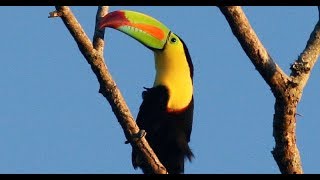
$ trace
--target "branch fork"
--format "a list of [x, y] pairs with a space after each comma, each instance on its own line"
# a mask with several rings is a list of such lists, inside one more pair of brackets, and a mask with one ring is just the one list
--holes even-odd
[[[312, 32], [305, 48], [298, 58], [291, 66], [291, 74], [289, 76], [276, 64], [260, 41], [250, 24], [241, 7], [235, 6], [229, 6], [227, 7], [219, 7], [229, 24], [233, 33], [238, 40], [247, 55], [265, 81], [271, 88], [271, 90], [276, 100], [275, 103], [275, 112], [273, 122], [273, 135], [275, 139], [275, 146], [272, 152], [273, 156], [279, 167], [281, 173], [288, 174], [299, 174], [303, 173], [302, 165], [300, 156], [296, 141], [296, 124], [297, 106], [302, 96], [303, 90], [309, 78], [312, 69], [317, 60], [320, 53], [320, 28], [319, 21]], [[320, 7], [318, 7], [319, 13], [320, 16]]]

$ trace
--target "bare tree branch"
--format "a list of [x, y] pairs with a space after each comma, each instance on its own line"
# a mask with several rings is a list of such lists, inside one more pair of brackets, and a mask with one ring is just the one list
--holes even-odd
[[[284, 102], [282, 102], [277, 99], [276, 102], [275, 109], [283, 113], [275, 113], [274, 120], [274, 136], [276, 141], [276, 145], [272, 153], [281, 171], [282, 172], [303, 173], [301, 165], [301, 161], [298, 150], [296, 146], [296, 137], [295, 133], [296, 125], [296, 118], [297, 112], [296, 108], [301, 99], [303, 90], [310, 76], [311, 71], [315, 64], [319, 56], [320, 52], [320, 25], [319, 21], [318, 21], [307, 43], [306, 47], [295, 62], [292, 64], [290, 78], [291, 76], [291, 81], [287, 84], [286, 97]], [[297, 169], [290, 168], [295, 166]], [[281, 130], [286, 129], [286, 132]]]
[[[113, 111], [119, 122], [122, 127], [126, 137], [131, 144], [134, 149], [140, 150], [151, 167], [156, 174], [166, 174], [167, 172], [165, 168], [161, 163], [149, 145], [144, 136], [136, 138], [137, 134], [141, 133], [131, 114], [131, 113], [122, 96], [120, 91], [117, 87], [110, 74], [104, 62], [103, 51], [104, 42], [103, 41], [104, 32], [96, 29], [94, 37], [94, 47], [90, 40], [74, 16], [69, 7], [65, 6], [56, 6], [57, 13], [51, 13], [54, 14], [59, 14], [67, 28], [75, 40], [81, 52], [89, 63], [99, 82], [100, 86], [99, 92], [106, 98], [111, 106]], [[108, 7], [99, 7], [97, 14], [97, 19], [104, 15], [108, 11]]]
[[251, 26], [249, 22], [241, 8], [242, 7], [232, 6], [230, 7], [219, 7], [222, 12], [226, 18], [230, 26], [233, 33], [240, 43], [243, 49], [254, 65], [258, 71], [270, 87], [271, 87], [274, 94], [278, 94], [284, 91], [286, 82], [288, 81], [288, 77], [276, 63], [272, 59], [266, 49], [262, 44], [254, 31]]
[[303, 173], [299, 151], [296, 144], [296, 124], [297, 106], [301, 98], [303, 89], [310, 75], [310, 72], [318, 57], [320, 45], [319, 38], [319, 21], [311, 35], [306, 48], [295, 63], [291, 66], [292, 72], [289, 78], [272, 59], [264, 47], [251, 27], [245, 15], [240, 7], [219, 7], [226, 18], [231, 28], [233, 33], [237, 38], [245, 52], [261, 75], [270, 87], [276, 99], [275, 106], [275, 111], [273, 123], [273, 135], [275, 139], [275, 147], [272, 152], [273, 156], [279, 167], [281, 173], [295, 174], [296, 173]]
[[318, 21], [312, 33], [311, 34], [306, 46], [304, 50], [300, 55], [296, 61], [292, 64], [291, 69], [292, 71], [290, 75], [291, 75], [293, 82], [299, 84], [299, 89], [302, 91], [306, 84], [310, 76], [310, 73], [315, 64], [318, 59], [318, 58], [320, 51], [320, 22]]
[[[302, 173], [301, 162], [300, 158], [299, 153], [296, 146], [296, 138], [295, 134], [296, 124], [296, 118], [297, 112], [296, 108], [301, 99], [304, 88], [310, 76], [311, 71], [315, 64], [318, 59], [320, 52], [320, 25], [319, 21], [318, 21], [307, 43], [306, 47], [295, 62], [290, 66], [291, 72], [290, 76], [291, 80], [287, 85], [285, 101], [281, 102], [277, 98], [275, 108], [282, 113], [275, 114], [274, 119], [274, 136], [276, 141], [276, 145], [272, 153], [280, 168], [281, 172], [285, 172]], [[290, 167], [292, 166], [300, 167], [301, 171], [297, 167], [295, 170]], [[286, 129], [285, 132], [281, 130]]]
[[102, 30], [98, 28], [98, 23], [102, 17], [103, 17], [108, 13], [109, 7], [107, 6], [99, 6], [97, 11], [95, 27], [95, 31], [93, 39], [93, 46], [98, 52], [103, 53], [104, 45], [104, 35], [105, 29], [102, 29]]
[[69, 7], [65, 6], [57, 6], [56, 8], [62, 19], [64, 23], [75, 40], [79, 48], [79, 50], [83, 53], [81, 54], [85, 54], [85, 57], [96, 53], [93, 48], [92, 44], [90, 40], [77, 20], [73, 15]]

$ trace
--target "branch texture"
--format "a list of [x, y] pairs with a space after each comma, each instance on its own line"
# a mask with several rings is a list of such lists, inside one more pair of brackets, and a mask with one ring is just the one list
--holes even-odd
[[288, 77], [276, 63], [272, 59], [258, 38], [241, 8], [242, 7], [219, 7], [229, 24], [233, 33], [236, 37], [249, 58], [263, 78], [271, 88], [276, 100], [275, 103], [275, 111], [273, 123], [273, 135], [275, 139], [275, 147], [272, 152], [273, 156], [279, 167], [281, 173], [290, 174], [303, 173], [299, 151], [296, 144], [296, 122], [297, 106], [301, 98], [303, 90], [308, 80], [311, 71], [318, 58], [320, 51], [320, 38], [319, 21], [316, 25], [307, 43], [305, 50], [300, 55], [298, 59], [292, 64], [290, 77]]
[[98, 23], [102, 17], [103, 17], [108, 13], [109, 7], [107, 6], [99, 6], [97, 12], [96, 18], [95, 29], [93, 40], [93, 45], [94, 49], [96, 49], [99, 53], [103, 54], [104, 46], [104, 37], [105, 29], [101, 30], [98, 27]]
[[65, 6], [56, 6], [56, 10], [67, 28], [75, 40], [81, 52], [87, 61], [89, 63], [99, 82], [100, 86], [99, 92], [106, 98], [111, 106], [114, 113], [119, 122], [123, 129], [126, 137], [131, 144], [133, 148], [140, 150], [145, 157], [150, 166], [156, 174], [166, 174], [167, 172], [165, 168], [161, 163], [149, 145], [145, 138], [145, 137], [133, 139], [140, 131], [132, 116], [130, 111], [123, 98], [120, 91], [117, 87], [110, 74], [104, 61], [103, 53], [104, 41], [104, 30], [98, 30], [97, 23], [101, 17], [108, 13], [108, 7], [99, 7], [97, 12], [96, 21], [95, 31], [92, 43], [71, 11], [69, 7]]
[[233, 33], [238, 40], [243, 49], [265, 81], [271, 87], [274, 94], [278, 94], [283, 92], [285, 88], [284, 84], [289, 80], [287, 76], [272, 59], [266, 49], [261, 42], [252, 28], [247, 18], [241, 8], [242, 7], [219, 7], [229, 24]]

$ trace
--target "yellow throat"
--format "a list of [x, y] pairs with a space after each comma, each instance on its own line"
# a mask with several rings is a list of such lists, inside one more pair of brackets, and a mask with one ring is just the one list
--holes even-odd
[[190, 68], [188, 64], [182, 43], [178, 37], [172, 33], [171, 33], [163, 50], [159, 51], [155, 51], [155, 61], [156, 75], [155, 79], [154, 86], [163, 85], [167, 87], [169, 92], [169, 98], [167, 108], [170, 111], [178, 111], [183, 109], [187, 107], [192, 99], [193, 91], [193, 84], [192, 79], [190, 75]]

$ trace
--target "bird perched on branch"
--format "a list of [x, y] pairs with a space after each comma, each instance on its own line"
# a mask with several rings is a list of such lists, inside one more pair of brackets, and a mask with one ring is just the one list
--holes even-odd
[[[99, 27], [101, 29], [108, 27], [118, 30], [132, 37], [154, 52], [154, 57], [156, 73], [153, 87], [147, 89], [142, 93], [143, 99], [136, 121], [139, 128], [147, 131], [146, 139], [154, 151], [161, 162], [166, 168], [169, 174], [183, 173], [185, 159], [187, 158], [191, 161], [193, 154], [188, 144], [189, 142], [192, 129], [194, 104], [193, 91], [193, 65], [187, 47], [180, 37], [179, 37], [163, 24], [157, 20], [147, 15], [137, 12], [125, 10], [120, 10], [109, 13], [100, 20]], [[149, 167], [147, 162], [137, 150], [133, 149], [132, 154], [132, 161], [134, 168], [141, 167], [144, 173], [153, 173]]]

